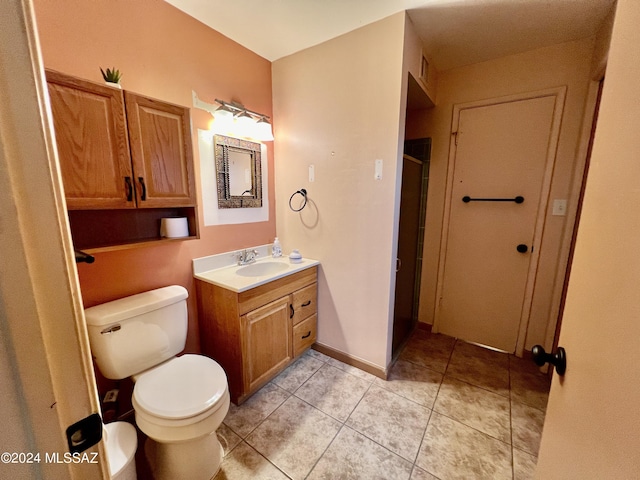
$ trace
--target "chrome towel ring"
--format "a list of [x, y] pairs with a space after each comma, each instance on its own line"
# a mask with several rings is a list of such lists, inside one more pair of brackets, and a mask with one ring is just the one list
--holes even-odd
[[[292, 194], [289, 200], [289, 206], [292, 211], [297, 212], [301, 211], [306, 205], [307, 203], [307, 193], [306, 189], [300, 189]], [[300, 208], [296, 209], [292, 206], [292, 201], [294, 197], [299, 194], [302, 195], [302, 196], [304, 200]]]

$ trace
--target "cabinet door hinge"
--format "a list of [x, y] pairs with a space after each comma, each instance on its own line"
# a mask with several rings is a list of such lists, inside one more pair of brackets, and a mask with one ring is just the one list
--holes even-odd
[[454, 131], [456, 132], [452, 132], [452, 136], [454, 136], [454, 140], [456, 147], [458, 144], [458, 131]]

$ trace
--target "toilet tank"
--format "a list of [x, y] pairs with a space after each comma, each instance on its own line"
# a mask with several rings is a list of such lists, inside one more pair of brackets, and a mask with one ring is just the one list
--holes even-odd
[[144, 371], [180, 353], [184, 348], [186, 340], [188, 321], [186, 301], [189, 292], [182, 286], [168, 286], [116, 300], [85, 309], [85, 314], [92, 353], [102, 375], [110, 379], [122, 379]]

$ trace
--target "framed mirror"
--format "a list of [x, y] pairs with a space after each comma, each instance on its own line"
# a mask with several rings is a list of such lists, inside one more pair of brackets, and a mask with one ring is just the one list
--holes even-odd
[[262, 206], [261, 150], [261, 144], [249, 141], [215, 134], [215, 158], [218, 201], [218, 208], [253, 208]]

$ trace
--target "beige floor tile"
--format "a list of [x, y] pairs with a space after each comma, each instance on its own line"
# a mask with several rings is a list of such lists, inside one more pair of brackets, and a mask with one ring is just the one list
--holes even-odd
[[293, 396], [288, 399], [277, 409], [247, 437], [246, 442], [294, 480], [300, 480], [304, 479], [339, 431], [342, 424], [299, 399]]
[[449, 364], [446, 371], [447, 375], [483, 388], [487, 389], [504, 396], [509, 396], [509, 382], [508, 355], [464, 342], [459, 341], [456, 344]]
[[326, 362], [332, 358], [318, 351], [313, 349], [309, 349], [304, 355], [310, 356], [321, 361]]
[[513, 450], [513, 462], [514, 480], [533, 480], [535, 476], [535, 470], [537, 462], [537, 458], [534, 456], [515, 448]]
[[232, 431], [228, 426], [222, 423], [216, 432], [218, 439], [222, 446], [224, 450], [224, 456], [228, 455], [232, 449], [239, 444], [242, 440], [239, 436]]
[[534, 374], [547, 375], [540, 372], [540, 367], [535, 364], [531, 358], [520, 358], [513, 355], [509, 355], [509, 368], [511, 372], [529, 373]]
[[238, 406], [231, 404], [228, 413], [223, 422], [237, 434], [243, 438], [247, 436], [253, 430], [270, 414], [290, 396], [290, 394], [273, 383], [269, 383], [257, 392], [243, 404]]
[[429, 408], [432, 408], [443, 378], [442, 374], [430, 369], [404, 360], [398, 359], [391, 369], [387, 381], [377, 378], [375, 384]]
[[296, 391], [295, 395], [318, 409], [342, 422], [346, 420], [369, 387], [370, 383], [329, 365], [325, 364], [303, 385]]
[[416, 466], [415, 466], [413, 470], [412, 474], [410, 478], [412, 480], [439, 480], [438, 478]]
[[509, 399], [484, 389], [455, 379], [445, 375], [444, 380], [440, 388], [434, 407], [434, 411], [452, 418], [468, 426], [476, 429], [506, 443], [511, 443], [510, 407]]
[[400, 359], [422, 366], [426, 367], [441, 373], [445, 372], [450, 356], [455, 344], [455, 339], [444, 335], [426, 333], [422, 331], [418, 330], [407, 343], [407, 344], [399, 356]]
[[431, 413], [429, 409], [374, 385], [367, 392], [345, 424], [409, 461], [414, 462]]
[[356, 367], [347, 364], [338, 360], [331, 358], [329, 358], [326, 363], [347, 373], [349, 373], [357, 377], [370, 383], [374, 381], [377, 377], [370, 373], [364, 371]]
[[274, 379], [273, 382], [280, 387], [289, 392], [293, 393], [319, 369], [325, 364], [323, 362], [313, 357], [314, 356], [303, 355]]
[[511, 399], [545, 411], [548, 400], [550, 386], [550, 382], [547, 376], [539, 372], [534, 372], [518, 370], [511, 370], [510, 375], [511, 393]]
[[511, 447], [504, 443], [447, 417], [433, 412], [416, 462], [417, 466], [441, 479], [508, 480], [512, 479]]
[[318, 462], [307, 478], [311, 480], [364, 480], [406, 480], [410, 478], [412, 464], [350, 428], [345, 426], [340, 431], [328, 449]]
[[545, 415], [544, 412], [533, 407], [522, 404], [516, 401], [511, 401], [512, 442], [514, 447], [533, 455], [537, 456], [539, 448], [544, 420]]
[[246, 443], [242, 442], [223, 460], [220, 470], [213, 480], [287, 480], [287, 476], [280, 471]]

